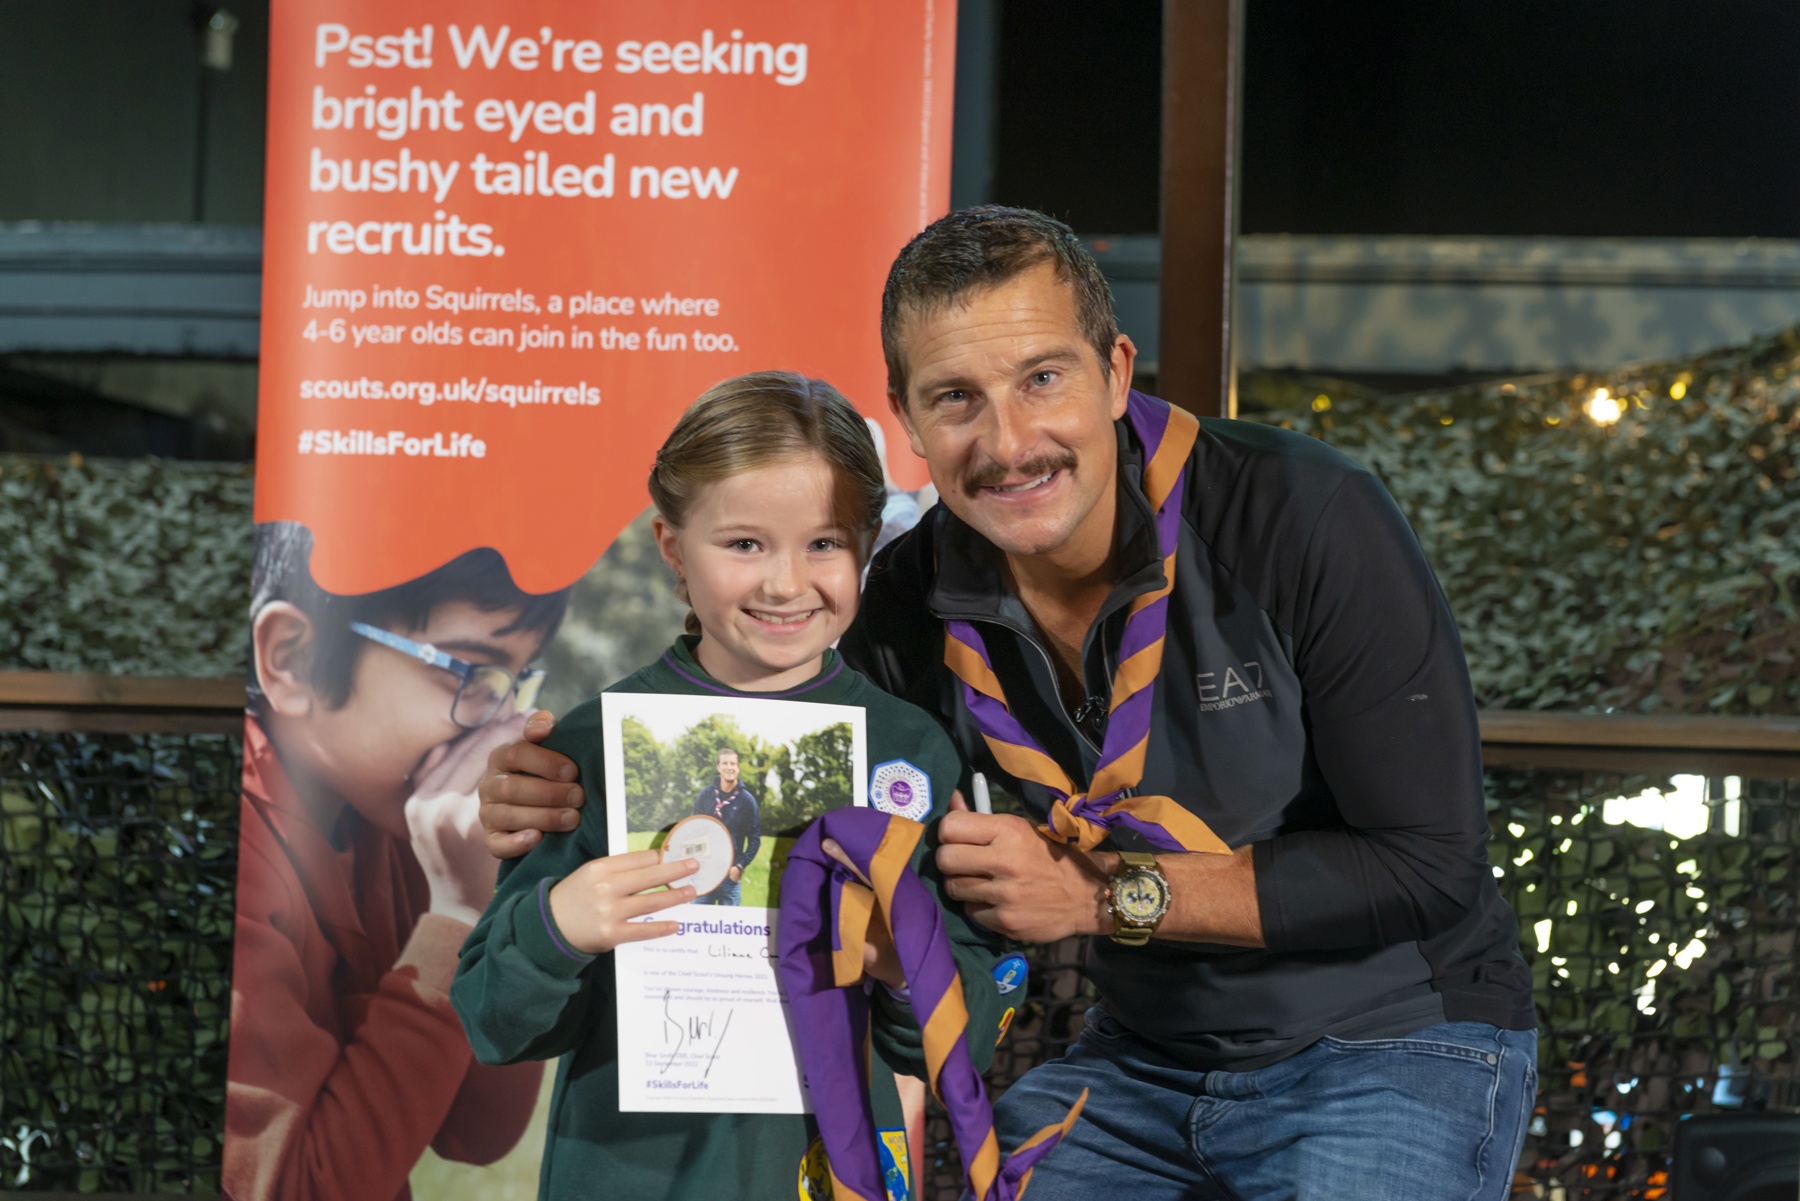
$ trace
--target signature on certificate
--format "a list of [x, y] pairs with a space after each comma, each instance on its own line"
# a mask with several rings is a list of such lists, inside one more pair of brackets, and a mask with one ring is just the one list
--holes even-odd
[[663, 1011], [663, 1028], [665, 1045], [674, 1044], [660, 1074], [666, 1075], [676, 1058], [689, 1043], [696, 1044], [698, 1054], [705, 1051], [707, 1040], [712, 1039], [703, 1078], [708, 1076], [730, 1025], [733, 1012], [728, 1006], [721, 1021], [717, 1018], [717, 1009], [708, 1009], [703, 1016], [697, 1013], [681, 1018], [675, 1012], [671, 990], [665, 992]]

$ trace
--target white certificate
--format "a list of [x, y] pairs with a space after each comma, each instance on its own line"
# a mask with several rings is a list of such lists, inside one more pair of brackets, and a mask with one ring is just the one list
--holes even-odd
[[775, 962], [780, 880], [792, 845], [811, 820], [833, 807], [868, 804], [865, 711], [860, 707], [729, 697], [609, 693], [602, 694], [608, 843], [615, 852], [651, 848], [701, 860], [708, 894], [648, 918], [681, 922], [678, 935], [622, 945], [615, 951], [620, 1105], [623, 1111], [805, 1113], [812, 1107], [798, 1066], [789, 1009], [778, 985]]

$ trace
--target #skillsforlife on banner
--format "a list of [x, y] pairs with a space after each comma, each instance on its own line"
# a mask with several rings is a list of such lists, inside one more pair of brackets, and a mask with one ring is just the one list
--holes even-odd
[[[753, 369], [789, 369], [832, 381], [875, 422], [887, 423], [877, 300], [892, 253], [947, 205], [955, 0], [828, 6], [797, 0], [518, 0], [503, 6], [466, 0], [272, 0], [252, 637], [226, 1124], [225, 1193], [242, 1201], [534, 1195], [550, 1087], [544, 1064], [479, 1065], [447, 994], [461, 946], [495, 889], [497, 865], [482, 843], [474, 793], [491, 748], [514, 737], [553, 665], [584, 661], [560, 652], [559, 631], [605, 629], [576, 586], [647, 504], [645, 481], [655, 450], [689, 402], [717, 380]], [[610, 681], [564, 669], [557, 695], [588, 696]], [[896, 495], [926, 482], [909, 457], [890, 465]]]

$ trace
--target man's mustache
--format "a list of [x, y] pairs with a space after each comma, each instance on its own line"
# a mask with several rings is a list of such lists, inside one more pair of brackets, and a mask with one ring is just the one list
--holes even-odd
[[999, 485], [1014, 476], [1022, 481], [1036, 479], [1058, 471], [1071, 471], [1078, 465], [1074, 453], [1066, 450], [1058, 453], [1040, 455], [1012, 467], [996, 463], [986, 464], [974, 470], [964, 479], [965, 492], [972, 496], [981, 489]]

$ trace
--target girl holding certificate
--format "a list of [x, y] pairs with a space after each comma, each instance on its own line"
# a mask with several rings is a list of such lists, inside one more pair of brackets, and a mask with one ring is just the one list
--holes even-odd
[[[944, 732], [924, 711], [883, 692], [845, 665], [832, 647], [858, 611], [860, 578], [887, 499], [882, 467], [865, 422], [829, 384], [771, 371], [726, 380], [695, 401], [659, 452], [650, 479], [658, 544], [691, 611], [688, 633], [658, 659], [608, 691], [779, 699], [863, 707], [870, 763], [906, 768], [904, 795], [909, 815], [930, 822], [945, 811], [963, 766]], [[621, 1112], [613, 950], [626, 942], [670, 937], [680, 924], [651, 916], [694, 900], [697, 860], [649, 850], [613, 853], [600, 820], [552, 835], [504, 870], [495, 896], [464, 948], [451, 997], [484, 1064], [561, 1057], [539, 1187], [544, 1198], [692, 1199], [809, 1197], [830, 1178], [810, 1115]], [[872, 1104], [891, 1200], [910, 1193], [902, 1110], [892, 1074], [926, 1075], [922, 1038], [892, 946], [872, 938], [863, 955], [874, 989]], [[944, 908], [968, 1012], [966, 1040], [979, 1070], [991, 1056], [1004, 1006], [992, 976], [999, 945], [943, 899], [933, 860], [934, 830], [921, 841], [912, 864]], [[600, 810], [604, 766], [599, 698], [568, 713], [546, 745], [575, 760], [587, 802]]]

